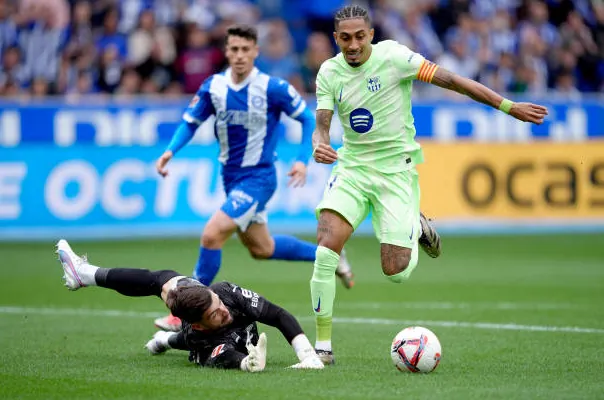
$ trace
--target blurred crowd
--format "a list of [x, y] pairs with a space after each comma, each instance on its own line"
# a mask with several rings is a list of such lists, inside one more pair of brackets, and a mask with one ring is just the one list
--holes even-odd
[[[350, 2], [339, 0], [0, 0], [0, 96], [32, 96], [63, 95], [74, 98], [84, 95], [127, 97], [138, 94], [169, 96], [195, 92], [204, 78], [225, 68], [223, 51], [225, 28], [234, 23], [248, 23], [258, 26], [261, 54], [256, 65], [265, 72], [287, 79], [302, 92], [313, 93], [315, 76], [321, 63], [337, 53], [332, 36], [334, 11]], [[353, 2], [369, 8], [377, 31], [375, 40], [394, 39], [452, 71], [477, 80], [500, 92], [580, 98], [584, 92], [604, 91], [604, 0], [370, 0]], [[416, 96], [430, 96], [436, 88], [426, 85], [417, 85]]]

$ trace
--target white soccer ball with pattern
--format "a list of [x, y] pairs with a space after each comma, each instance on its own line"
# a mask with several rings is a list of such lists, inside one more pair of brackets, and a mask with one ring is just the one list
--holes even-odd
[[441, 357], [441, 345], [439, 340], [435, 334], [427, 328], [417, 326], [406, 328], [399, 332], [392, 341], [391, 350], [391, 355], [393, 362], [398, 370], [403, 372], [424, 373], [432, 372], [439, 364]]

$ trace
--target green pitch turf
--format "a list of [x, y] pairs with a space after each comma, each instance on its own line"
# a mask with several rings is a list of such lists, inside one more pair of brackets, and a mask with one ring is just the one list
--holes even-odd
[[[186, 353], [174, 352], [152, 358], [143, 347], [155, 330], [151, 321], [165, 312], [163, 304], [156, 298], [127, 298], [106, 289], [86, 288], [72, 293], [62, 286], [62, 270], [53, 253], [53, 243], [0, 244], [0, 399], [74, 399], [97, 398], [126, 399], [457, 399], [604, 399], [604, 235], [572, 235], [556, 236], [444, 237], [444, 255], [435, 261], [422, 254], [420, 264], [406, 284], [394, 285], [381, 276], [378, 245], [373, 238], [352, 238], [347, 253], [354, 264], [357, 285], [347, 292], [339, 283], [335, 309], [334, 346], [338, 364], [323, 371], [302, 371], [285, 369], [297, 361], [293, 352], [276, 329], [260, 326], [268, 335], [268, 361], [266, 371], [260, 374], [202, 369], [188, 363]], [[298, 316], [312, 342], [315, 336], [309, 294], [312, 264], [252, 260], [237, 240], [230, 241], [225, 249], [220, 277], [253, 289]], [[197, 238], [173, 240], [104, 242], [71, 242], [76, 253], [87, 253], [92, 263], [103, 266], [160, 269], [171, 268], [189, 274], [197, 256]], [[441, 340], [443, 351], [442, 362], [435, 372], [426, 376], [397, 372], [389, 357], [390, 341], [399, 330], [414, 323], [431, 328]]]

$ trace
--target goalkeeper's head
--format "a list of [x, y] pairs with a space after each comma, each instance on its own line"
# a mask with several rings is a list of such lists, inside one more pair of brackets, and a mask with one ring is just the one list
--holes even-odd
[[193, 329], [207, 331], [215, 330], [225, 326], [231, 323], [233, 319], [229, 310], [215, 292], [206, 286], [198, 285], [186, 285], [184, 286], [178, 286], [170, 291], [167, 296], [166, 303], [172, 314], [191, 325]]

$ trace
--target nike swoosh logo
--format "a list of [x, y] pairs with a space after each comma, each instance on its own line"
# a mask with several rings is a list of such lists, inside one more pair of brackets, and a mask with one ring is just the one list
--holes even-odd
[[409, 239], [412, 240], [414, 231], [414, 227], [412, 226], [411, 234], [409, 235]]
[[341, 102], [342, 97], [343, 87], [342, 87], [339, 95], [339, 99], [338, 102]]
[[321, 299], [319, 296], [318, 303], [318, 304], [316, 308], [314, 308], [315, 313], [316, 312], [320, 312], [320, 309]]

